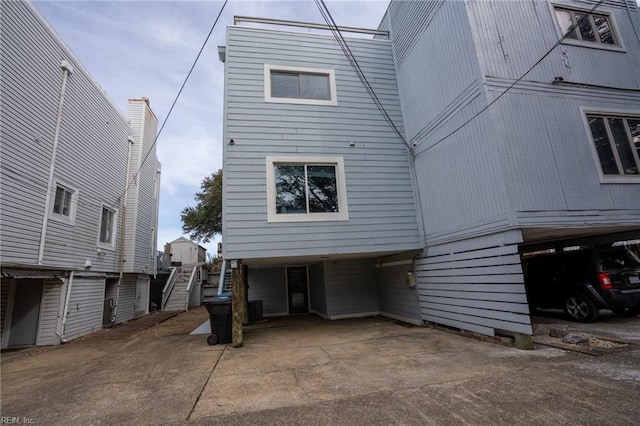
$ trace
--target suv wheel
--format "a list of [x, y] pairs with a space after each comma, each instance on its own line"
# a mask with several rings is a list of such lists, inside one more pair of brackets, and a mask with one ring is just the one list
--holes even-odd
[[572, 319], [579, 322], [583, 322], [587, 323], [596, 321], [599, 315], [599, 311], [596, 305], [587, 297], [581, 294], [575, 293], [570, 295], [569, 295], [565, 301], [564, 310], [567, 315]]

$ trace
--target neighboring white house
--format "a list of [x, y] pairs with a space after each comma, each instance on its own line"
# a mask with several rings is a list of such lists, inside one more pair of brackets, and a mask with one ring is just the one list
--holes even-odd
[[1, 126], [2, 154], [0, 165], [1, 188], [0, 221], [1, 312], [2, 346], [49, 345], [70, 340], [100, 329], [106, 324], [123, 322], [148, 312], [150, 279], [156, 268], [156, 238], [160, 168], [155, 152], [157, 121], [146, 99], [130, 99], [128, 116], [121, 113], [31, 3], [2, 1], [0, 5], [2, 41], [0, 99], [2, 106]]
[[171, 261], [172, 265], [194, 265], [206, 262], [206, 248], [203, 247], [184, 237], [179, 237], [179, 238], [169, 243], [171, 250]]
[[[640, 221], [640, 51], [638, 8], [634, 0], [531, 2], [426, 0], [422, 1], [392, 1], [374, 37], [345, 39], [377, 99], [375, 103], [333, 35], [236, 25], [228, 27], [226, 45], [220, 56], [226, 65], [223, 161], [223, 258], [248, 265], [249, 298], [263, 300], [265, 315], [315, 312], [328, 319], [377, 314], [416, 323], [427, 321], [490, 335], [502, 330], [529, 335], [532, 330], [519, 252], [528, 248], [581, 243], [608, 243], [639, 237]], [[586, 16], [579, 28], [555, 47], [562, 35], [580, 16]], [[493, 105], [488, 105], [519, 79], [518, 83]]]

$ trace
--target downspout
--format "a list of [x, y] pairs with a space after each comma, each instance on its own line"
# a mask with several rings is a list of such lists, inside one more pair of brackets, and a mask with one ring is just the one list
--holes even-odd
[[66, 89], [68, 79], [73, 71], [71, 64], [67, 60], [62, 60], [60, 65], [63, 71], [62, 83], [58, 107], [54, 134], [47, 189], [40, 239], [39, 249], [37, 261], [37, 265], [42, 265], [44, 256], [45, 241], [52, 195], [54, 178], [55, 164], [60, 133]]
[[70, 274], [67, 285], [65, 300], [61, 329], [60, 333], [56, 333], [60, 339], [61, 343], [67, 343], [67, 341], [64, 336], [65, 336], [66, 322], [67, 322], [69, 306], [71, 292], [73, 283], [74, 275], [74, 271], [71, 271]]
[[134, 142], [134, 138], [130, 135], [128, 138], [129, 145], [128, 145], [127, 168], [125, 183], [125, 189], [123, 197], [122, 218], [120, 244], [119, 277], [117, 285], [115, 303], [110, 322], [115, 323], [117, 316], [117, 307], [118, 309], [120, 291], [124, 273], [124, 261], [125, 263], [124, 254], [125, 246], [126, 224], [126, 211], [128, 194], [131, 157], [132, 146]]

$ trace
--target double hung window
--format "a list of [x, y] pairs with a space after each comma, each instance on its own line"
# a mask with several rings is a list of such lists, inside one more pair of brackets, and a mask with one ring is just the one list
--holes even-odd
[[50, 195], [52, 198], [52, 206], [49, 212], [49, 218], [58, 221], [72, 224], [75, 220], [75, 213], [77, 204], [77, 200], [79, 191], [68, 184], [55, 180], [54, 182], [53, 191]]
[[116, 211], [103, 205], [101, 213], [100, 226], [98, 244], [100, 247], [113, 248], [115, 245], [116, 219]]

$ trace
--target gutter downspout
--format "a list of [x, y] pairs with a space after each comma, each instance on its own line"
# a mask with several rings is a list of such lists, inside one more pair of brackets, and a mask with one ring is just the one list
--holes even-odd
[[42, 225], [41, 230], [39, 249], [37, 261], [38, 266], [43, 264], [44, 253], [46, 234], [48, 225], [49, 211], [51, 207], [51, 202], [54, 178], [55, 164], [60, 133], [67, 82], [69, 77], [73, 71], [71, 64], [67, 60], [62, 60], [60, 64], [63, 71], [62, 83], [58, 107], [54, 135], [51, 158], [50, 163], [49, 174]]
[[119, 301], [120, 290], [124, 272], [124, 261], [125, 240], [126, 230], [126, 211], [128, 194], [131, 157], [132, 146], [134, 142], [134, 138], [130, 135], [128, 138], [129, 145], [128, 145], [127, 168], [125, 183], [125, 189], [123, 197], [122, 218], [121, 230], [120, 247], [119, 276], [116, 292], [116, 295], [114, 307], [111, 318], [111, 323], [115, 323], [117, 316], [117, 312]]
[[56, 333], [60, 339], [61, 343], [67, 343], [67, 341], [64, 336], [65, 336], [66, 322], [67, 322], [69, 306], [71, 292], [73, 283], [74, 275], [75, 271], [71, 271], [69, 277], [67, 285], [63, 314], [61, 330], [60, 333]]

